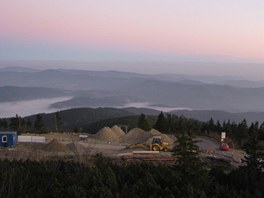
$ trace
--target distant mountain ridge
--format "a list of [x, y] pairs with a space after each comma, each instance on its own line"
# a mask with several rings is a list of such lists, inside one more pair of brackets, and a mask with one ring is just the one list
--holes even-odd
[[225, 83], [244, 85], [241, 83], [243, 79], [236, 79], [232, 80], [231, 77], [215, 77], [205, 76], [194, 76], [167, 74], [161, 74], [151, 75], [126, 72], [112, 71], [91, 71], [79, 70], [53, 69], [38, 71], [31, 71], [26, 68], [19, 68], [13, 67], [8, 72], [7, 68], [0, 70], [0, 85], [2, 92], [0, 102], [28, 100], [61, 96], [71, 96], [71, 99], [54, 104], [49, 104], [53, 107], [60, 109], [61, 107], [66, 108], [91, 107], [125, 107], [131, 104], [149, 104], [135, 107], [146, 108], [159, 105], [174, 108], [180, 108], [184, 107], [195, 110], [221, 110], [231, 112], [245, 112], [252, 111], [259, 112], [264, 111], [263, 101], [264, 95], [264, 87], [253, 87], [262, 85], [262, 82], [253, 82], [243, 81], [244, 84], [251, 84], [252, 88], [245, 85], [245, 87], [222, 85]]
[[214, 121], [221, 121], [219, 122], [227, 121], [239, 123], [240, 122], [244, 119], [246, 119], [248, 123], [257, 122], [257, 121], [260, 123], [264, 122], [264, 112], [252, 112], [236, 113], [232, 113], [224, 111], [210, 110], [201, 110], [199, 111], [195, 110], [191, 111], [185, 110], [180, 110], [178, 111], [172, 111], [168, 113], [170, 113], [179, 116], [185, 116], [186, 118], [190, 118], [206, 122], [212, 118], [213, 118]]
[[65, 96], [69, 96], [73, 95], [69, 91], [65, 90], [52, 88], [38, 87], [21, 87], [7, 86], [3, 86], [5, 87], [0, 87], [0, 94], [1, 92], [0, 102], [12, 102], [17, 101], [30, 100], [48, 98], [61, 97]]

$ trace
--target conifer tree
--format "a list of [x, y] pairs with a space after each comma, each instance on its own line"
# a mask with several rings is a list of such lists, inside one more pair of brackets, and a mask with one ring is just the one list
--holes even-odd
[[259, 139], [258, 133], [256, 131], [252, 131], [250, 134], [248, 141], [245, 145], [244, 147], [246, 151], [247, 155], [246, 157], [245, 155], [245, 161], [247, 165], [247, 167], [251, 170], [255, 170], [262, 171], [262, 170], [264, 167], [264, 147], [260, 144]]
[[0, 119], [0, 130], [7, 130], [8, 126], [8, 123], [6, 119]]
[[63, 124], [62, 119], [58, 111], [57, 113], [56, 111], [55, 115], [55, 119], [56, 131], [58, 132], [62, 132], [63, 130]]
[[146, 131], [148, 131], [150, 128], [147, 116], [145, 114], [141, 114], [138, 121], [138, 127]]
[[181, 183], [186, 184], [198, 185], [196, 186], [205, 185], [207, 178], [207, 173], [205, 163], [201, 161], [199, 154], [199, 147], [196, 145], [197, 141], [193, 140], [192, 134], [185, 132], [177, 136], [178, 146], [176, 147], [174, 155], [178, 158], [177, 159], [175, 163], [175, 170], [177, 171], [181, 178]]
[[160, 131], [165, 132], [166, 130], [166, 119], [164, 114], [163, 113], [162, 111], [158, 116], [157, 120], [154, 126], [154, 128]]
[[12, 130], [17, 131], [19, 128], [19, 118], [17, 114], [15, 115], [17, 116], [10, 118], [9, 123], [9, 129]]
[[45, 126], [43, 120], [42, 115], [41, 114], [37, 114], [36, 117], [35, 124], [34, 122], [34, 127], [36, 131], [36, 132], [41, 133], [46, 132]]

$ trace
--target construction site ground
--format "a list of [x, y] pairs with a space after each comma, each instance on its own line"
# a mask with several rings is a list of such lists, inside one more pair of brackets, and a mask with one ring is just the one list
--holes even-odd
[[[71, 133], [56, 133], [42, 134], [45, 138], [45, 143], [18, 143], [14, 148], [0, 148], [0, 159], [20, 159], [24, 160], [28, 159], [37, 160], [58, 159], [59, 158], [79, 160], [83, 159], [88, 160], [92, 156], [98, 154], [115, 159], [120, 159], [130, 161], [140, 160], [141, 161], [155, 161], [170, 162], [175, 161], [175, 157], [172, 152], [162, 152], [164, 151], [156, 152], [151, 151], [146, 147], [141, 147], [129, 148], [128, 146], [135, 141], [141, 140], [142, 141], [137, 143], [143, 143], [148, 144], [152, 136], [158, 135], [158, 131], [152, 131], [152, 134], [146, 134], [150, 132], [141, 131], [139, 128], [127, 134], [123, 134], [118, 132], [119, 136], [115, 137], [109, 130], [111, 128], [106, 128], [93, 135], [89, 134], [87, 138], [84, 139], [79, 137], [79, 134]], [[207, 137], [196, 137], [197, 143], [201, 151], [201, 157], [211, 163], [232, 165], [234, 167], [240, 166], [245, 155], [244, 151], [232, 149], [229, 151], [223, 151], [219, 150], [219, 142], [216, 141]], [[170, 138], [169, 141], [175, 141]], [[165, 136], [163, 137], [167, 138], [169, 137]]]

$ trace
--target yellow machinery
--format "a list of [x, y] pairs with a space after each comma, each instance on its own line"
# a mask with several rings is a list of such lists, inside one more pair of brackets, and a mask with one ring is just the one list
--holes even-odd
[[152, 141], [150, 145], [144, 144], [146, 143], [141, 143], [131, 144], [131, 145], [127, 147], [131, 149], [136, 148], [140, 148], [152, 151], [172, 151], [175, 145], [169, 145], [169, 143], [165, 142], [164, 143], [161, 136], [153, 136]]
[[153, 136], [152, 143], [150, 145], [150, 150], [155, 151], [170, 151], [175, 147], [170, 145], [166, 142], [163, 142], [162, 137], [160, 136]]

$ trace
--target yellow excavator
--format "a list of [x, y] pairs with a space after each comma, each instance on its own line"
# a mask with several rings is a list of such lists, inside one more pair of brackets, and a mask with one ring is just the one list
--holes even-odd
[[153, 136], [152, 143], [150, 145], [150, 150], [155, 151], [172, 151], [174, 147], [174, 145], [169, 145], [169, 143], [165, 142], [164, 143], [161, 136]]
[[169, 145], [169, 143], [165, 142], [163, 142], [163, 140], [161, 136], [153, 136], [151, 144], [149, 146], [143, 143], [138, 143], [130, 145], [129, 148], [141, 148], [148, 149], [152, 151], [172, 151], [175, 146], [176, 145]]

